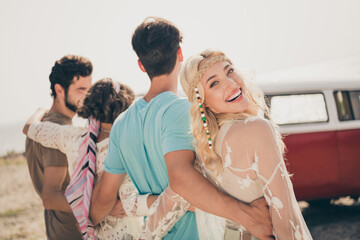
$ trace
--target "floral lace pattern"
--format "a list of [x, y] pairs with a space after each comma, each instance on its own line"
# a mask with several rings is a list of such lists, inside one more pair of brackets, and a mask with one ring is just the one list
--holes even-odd
[[122, 204], [125, 212], [126, 212], [127, 216], [145, 216], [147, 215], [149, 210], [147, 204], [147, 198], [149, 194], [142, 195], [138, 195], [138, 191], [134, 191], [134, 184], [131, 180], [129, 176], [127, 175], [124, 180], [120, 188], [119, 193], [120, 199], [122, 200]]
[[[294, 194], [292, 184], [283, 159], [273, 126], [269, 121], [258, 118], [251, 118], [243, 120], [239, 120], [224, 124], [220, 130], [215, 148], [217, 152], [223, 159], [224, 169], [218, 181], [219, 188], [238, 199], [248, 203], [258, 198], [263, 196], [268, 203], [273, 225], [273, 231], [276, 239], [292, 239], [299, 240], [312, 238], [304, 220]], [[238, 229], [241, 233], [245, 230], [242, 226], [238, 225]]]
[[[61, 125], [50, 122], [40, 122], [42, 123], [31, 124], [28, 133], [28, 137], [41, 144], [46, 147], [58, 149], [67, 155], [69, 167], [69, 173], [71, 174], [76, 164], [78, 149], [81, 143], [81, 137], [84, 133], [85, 129], [84, 128], [67, 125]], [[138, 239], [140, 234], [140, 230], [143, 222], [143, 218], [131, 216], [129, 217], [117, 218], [109, 215], [104, 218], [104, 220], [95, 227], [95, 234], [100, 240], [105, 239], [110, 239], [129, 240]], [[97, 143], [96, 164], [96, 179], [99, 180], [103, 174], [104, 168], [104, 163], [108, 149], [109, 139], [107, 138], [102, 141]], [[131, 179], [127, 176], [124, 181], [126, 190], [131, 196], [137, 196], [138, 193]], [[129, 199], [130, 204], [136, 204], [136, 201]]]
[[[249, 203], [261, 197], [265, 198], [268, 204], [273, 225], [273, 232], [276, 239], [311, 240], [312, 238], [304, 220], [296, 200], [293, 189], [272, 124], [266, 120], [254, 117], [243, 120], [238, 120], [226, 123], [221, 128], [215, 143], [215, 150], [223, 160], [223, 170], [216, 178], [211, 171], [205, 167], [201, 160], [197, 160], [195, 165], [198, 170], [220, 189], [230, 195], [244, 202]], [[178, 197], [173, 192], [173, 195], [165, 196], [158, 199], [151, 208], [150, 212], [155, 211], [154, 216], [147, 219], [141, 236], [145, 239], [159, 239], [167, 233], [186, 208], [186, 201]], [[231, 239], [256, 240], [243, 226], [225, 219], [195, 209], [200, 239], [212, 240], [223, 239]], [[185, 201], [178, 205], [173, 201]], [[175, 196], [172, 200], [171, 196]]]
[[175, 224], [187, 211], [190, 206], [188, 202], [179, 195], [173, 191], [170, 187], [167, 187], [159, 196], [157, 200], [153, 203], [149, 210], [148, 216], [142, 229], [140, 239], [152, 239], [157, 240], [162, 239]]
[[51, 122], [41, 122], [39, 123], [31, 124], [29, 128], [27, 136], [33, 140], [37, 142], [46, 147], [51, 148], [57, 149], [64, 153], [67, 157], [68, 161], [68, 169], [70, 177], [75, 167], [78, 154], [78, 147], [81, 143], [81, 136], [85, 133], [85, 129], [81, 127], [77, 127], [69, 125], [61, 125]]

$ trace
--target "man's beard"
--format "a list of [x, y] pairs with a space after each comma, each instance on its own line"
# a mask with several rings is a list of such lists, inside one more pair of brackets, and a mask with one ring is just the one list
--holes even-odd
[[78, 108], [77, 106], [73, 104], [68, 101], [68, 90], [66, 90], [65, 93], [65, 104], [67, 108], [76, 113]]

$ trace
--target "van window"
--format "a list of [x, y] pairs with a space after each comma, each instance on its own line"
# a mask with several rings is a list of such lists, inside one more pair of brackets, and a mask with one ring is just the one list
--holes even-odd
[[268, 96], [269, 101], [271, 116], [274, 122], [279, 125], [290, 124], [308, 123], [321, 122], [328, 122], [328, 117], [324, 95], [321, 93], [314, 93], [309, 94], [298, 94], [290, 95]]
[[340, 121], [354, 120], [359, 120], [360, 118], [360, 90], [356, 91], [335, 91], [334, 94], [335, 99], [338, 113], [338, 116]]

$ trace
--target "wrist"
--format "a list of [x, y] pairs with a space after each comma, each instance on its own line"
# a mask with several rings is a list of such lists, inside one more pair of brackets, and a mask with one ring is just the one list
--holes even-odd
[[251, 207], [248, 205], [244, 203], [240, 202], [238, 202], [238, 206], [236, 210], [236, 211], [233, 212], [234, 221], [244, 226], [252, 220], [250, 216], [251, 216]]
[[147, 203], [148, 197], [150, 194], [149, 192], [148, 194], [142, 195], [138, 195], [137, 200], [138, 206], [136, 211], [136, 215], [139, 216], [146, 216], [148, 212], [149, 208]]

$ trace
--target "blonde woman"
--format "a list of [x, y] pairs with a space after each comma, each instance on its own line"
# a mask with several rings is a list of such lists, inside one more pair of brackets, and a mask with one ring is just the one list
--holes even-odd
[[[201, 54], [190, 57], [184, 64], [181, 73], [181, 84], [189, 100], [192, 104], [190, 112], [192, 122], [191, 127], [194, 138], [195, 149], [202, 163], [204, 172], [221, 190], [242, 201], [247, 203], [264, 196], [268, 204], [273, 226], [274, 235], [276, 239], [312, 239], [296, 200], [291, 182], [283, 159], [284, 149], [284, 144], [275, 124], [271, 120], [267, 120], [263, 117], [269, 113], [265, 103], [263, 92], [257, 87], [247, 80], [246, 76], [235, 70], [232, 63], [222, 52], [211, 50], [205, 50]], [[224, 239], [255, 239], [247, 233], [243, 227], [227, 220], [224, 231]], [[200, 221], [209, 222], [208, 214], [197, 213], [199, 234], [206, 229]]]
[[[264, 98], [263, 92], [249, 81], [246, 76], [235, 70], [231, 62], [222, 52], [211, 50], [206, 50], [200, 54], [190, 57], [184, 64], [180, 74], [181, 84], [190, 102], [191, 130], [194, 137], [194, 145], [198, 158], [196, 162], [198, 170], [202, 173], [222, 191], [243, 202], [249, 204], [260, 198], [265, 197], [270, 212], [273, 229], [273, 238], [284, 240], [292, 239], [297, 240], [312, 239], [296, 200], [291, 182], [283, 160], [284, 144], [275, 124], [270, 120], [266, 120], [264, 115], [269, 117]], [[143, 233], [152, 233], [153, 239], [160, 239], [171, 226], [166, 225], [173, 224], [189, 206], [184, 199], [177, 199], [177, 195], [167, 188], [150, 208], [148, 217], [143, 228]], [[199, 239], [204, 240], [236, 239], [251, 240], [258, 239], [253, 236], [242, 226], [234, 222], [204, 212], [196, 208], [196, 218], [199, 235]]]

